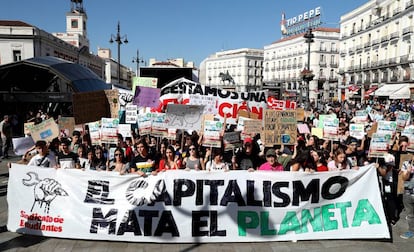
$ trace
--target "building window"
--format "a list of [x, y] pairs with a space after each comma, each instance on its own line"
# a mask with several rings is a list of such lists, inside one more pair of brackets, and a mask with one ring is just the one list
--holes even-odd
[[21, 51], [19, 50], [13, 50], [13, 60], [14, 62], [21, 61], [22, 56], [21, 55]]
[[76, 19], [72, 19], [71, 22], [71, 28], [78, 28], [78, 20]]

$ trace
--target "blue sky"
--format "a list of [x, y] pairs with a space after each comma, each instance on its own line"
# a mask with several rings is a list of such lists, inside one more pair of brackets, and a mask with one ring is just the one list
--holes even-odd
[[[116, 35], [117, 21], [121, 22], [121, 35], [127, 34], [129, 43], [121, 46], [121, 63], [134, 69], [137, 65], [131, 62], [138, 48], [142, 57], [147, 61], [152, 58], [162, 61], [172, 58], [182, 58], [186, 61], [194, 61], [197, 67], [204, 59], [218, 51], [242, 48], [262, 48], [281, 38], [280, 27], [281, 13], [285, 12], [287, 19], [319, 6], [323, 9], [321, 14], [322, 26], [333, 27], [339, 27], [340, 16], [368, 2], [368, 0], [292, 0], [288, 1], [272, 0], [173, 0], [120, 0], [116, 1], [102, 0], [84, 0], [84, 7], [88, 16], [88, 34], [91, 46], [90, 50], [96, 54], [98, 47], [112, 49], [112, 56], [117, 59], [117, 46], [108, 42], [112, 33]], [[0, 19], [7, 20], [21, 20], [49, 32], [66, 32], [66, 22], [65, 15], [70, 9], [70, 0], [10, 0], [0, 8]]]

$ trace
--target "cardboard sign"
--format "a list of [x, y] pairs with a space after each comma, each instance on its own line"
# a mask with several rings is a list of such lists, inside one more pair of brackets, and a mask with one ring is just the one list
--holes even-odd
[[59, 117], [58, 121], [59, 127], [59, 131], [65, 135], [67, 137], [71, 136], [74, 130], [75, 126], [75, 121], [74, 117]]
[[297, 137], [297, 132], [296, 111], [292, 110], [278, 111], [270, 109], [266, 109], [264, 112], [264, 129], [261, 137], [266, 147], [272, 147], [277, 144], [292, 145], [296, 143]]
[[138, 106], [136, 105], [128, 104], [130, 105], [126, 105], [126, 111], [125, 118], [125, 122], [131, 124], [135, 124], [137, 123], [138, 113]]
[[305, 122], [305, 112], [304, 108], [298, 108], [296, 109], [297, 113], [297, 121], [303, 122], [304, 120]]
[[30, 135], [31, 130], [32, 126], [33, 128], [34, 122], [26, 122], [28, 123], [24, 123], [24, 134], [26, 135]]
[[51, 118], [46, 120], [39, 124], [35, 125], [31, 128], [31, 136], [35, 142], [39, 140], [49, 141], [50, 142], [55, 138], [59, 136], [59, 129], [58, 124]]
[[203, 146], [220, 148], [221, 146], [221, 140], [220, 135], [223, 129], [223, 123], [219, 121], [215, 121], [205, 120], [204, 123], [203, 142]]
[[225, 132], [223, 136], [224, 147], [225, 151], [233, 150], [242, 146], [241, 137], [241, 132], [239, 131], [236, 131], [232, 132]]
[[262, 131], [262, 120], [253, 119], [249, 119], [247, 120], [243, 120], [244, 128], [244, 129], [243, 133], [248, 134], [260, 134]]
[[143, 87], [137, 86], [135, 89], [133, 104], [142, 107], [146, 107], [153, 108], [157, 107], [159, 103], [160, 93], [160, 89], [147, 87]]
[[[93, 121], [101, 120], [102, 117], [112, 117], [109, 102], [106, 95], [104, 91], [99, 91], [91, 92], [73, 93], [73, 114], [75, 119], [75, 123], [78, 124], [87, 123]], [[117, 102], [119, 97], [114, 97]]]

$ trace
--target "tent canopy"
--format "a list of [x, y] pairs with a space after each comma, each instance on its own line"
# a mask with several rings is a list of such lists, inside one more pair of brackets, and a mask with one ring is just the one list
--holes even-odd
[[36, 57], [0, 66], [0, 91], [40, 92], [49, 92], [58, 89], [62, 91], [68, 87], [73, 92], [85, 92], [102, 90], [106, 89], [110, 89], [110, 86], [103, 81], [99, 76], [89, 69], [81, 65], [55, 57], [47, 56], [43, 57]]

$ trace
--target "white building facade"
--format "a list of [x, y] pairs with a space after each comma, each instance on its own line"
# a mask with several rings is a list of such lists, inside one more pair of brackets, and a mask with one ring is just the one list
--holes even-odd
[[[289, 99], [298, 101], [307, 99], [311, 102], [317, 103], [320, 101], [331, 101], [339, 98], [337, 96], [338, 76], [337, 74], [339, 62], [339, 41], [340, 31], [336, 28], [327, 28], [319, 27], [312, 30], [314, 36], [313, 41], [310, 45], [309, 56], [308, 51], [309, 45], [304, 37], [305, 32], [298, 34], [283, 38], [269, 45], [264, 46], [264, 59], [263, 88], [268, 89], [272, 95], [279, 99]], [[314, 78], [309, 83], [309, 88], [300, 73], [308, 66], [308, 57], [310, 57], [309, 69], [313, 72]]]
[[243, 48], [241, 49], [237, 49], [218, 52], [204, 60], [200, 65], [200, 83], [204, 85], [215, 86], [219, 88], [232, 90], [241, 92], [259, 90], [261, 89], [262, 81], [263, 55], [263, 49], [255, 49]]
[[414, 0], [371, 0], [365, 4], [342, 16], [340, 22], [341, 31], [340, 46], [340, 92], [343, 99], [350, 99], [363, 100], [369, 98], [369, 94], [374, 94], [376, 88], [389, 89], [388, 95], [392, 93], [393, 88], [398, 86], [394, 84], [406, 84], [411, 87], [413, 82], [414, 58], [413, 49], [414, 51], [414, 24], [413, 20], [414, 8]]

